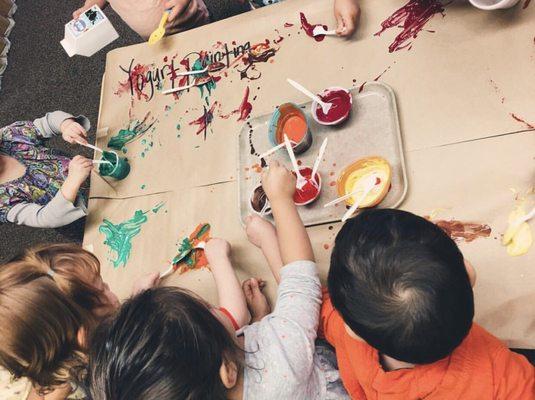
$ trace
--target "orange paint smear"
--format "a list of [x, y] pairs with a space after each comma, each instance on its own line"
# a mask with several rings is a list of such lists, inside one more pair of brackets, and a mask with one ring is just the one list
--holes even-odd
[[[208, 261], [206, 257], [204, 249], [194, 249], [191, 254], [191, 257], [193, 261], [193, 265], [189, 265], [185, 262], [181, 262], [175, 265], [175, 269], [181, 274], [193, 269], [199, 269], [208, 266]], [[200, 242], [207, 242], [210, 238], [211, 228], [207, 229], [201, 236], [197, 237], [201, 229], [207, 224], [201, 222], [189, 236], [189, 238], [194, 248]]]

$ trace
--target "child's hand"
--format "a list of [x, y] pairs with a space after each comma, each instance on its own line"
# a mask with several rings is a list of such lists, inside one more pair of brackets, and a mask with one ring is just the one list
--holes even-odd
[[78, 19], [82, 13], [90, 8], [94, 5], [98, 5], [101, 9], [105, 8], [107, 4], [107, 0], [86, 0], [83, 6], [75, 11], [74, 11], [72, 15], [73, 19]]
[[358, 0], [335, 0], [334, 7], [334, 15], [337, 21], [337, 26], [336, 33], [340, 36], [350, 37], [355, 31], [358, 19], [360, 15], [360, 8], [358, 4]]
[[67, 180], [79, 186], [86, 180], [90, 173], [93, 165], [92, 161], [82, 156], [77, 155], [70, 161], [68, 171], [68, 175]]
[[134, 296], [144, 291], [155, 287], [159, 285], [160, 279], [160, 272], [154, 272], [145, 275], [136, 280], [133, 285], [132, 296]]
[[218, 238], [211, 238], [207, 243], [205, 247], [205, 254], [209, 264], [212, 266], [217, 264], [220, 260], [229, 259], [231, 246], [226, 240]]
[[168, 18], [168, 22], [174, 21], [176, 19], [178, 24], [187, 24], [189, 20], [195, 17], [199, 9], [198, 5], [197, 0], [167, 0], [165, 3], [165, 9], [172, 9], [170, 13]]
[[62, 122], [60, 126], [60, 130], [62, 134], [63, 139], [67, 142], [72, 144], [78, 141], [82, 143], [87, 144], [87, 134], [84, 128], [78, 123], [73, 119], [69, 118]]
[[290, 171], [276, 161], [273, 161], [269, 166], [269, 167], [262, 172], [262, 186], [267, 196], [271, 203], [281, 199], [292, 199], [295, 192], [296, 178]]
[[262, 243], [266, 240], [274, 237], [275, 242], [277, 240], [275, 227], [268, 221], [264, 219], [257, 215], [251, 215], [246, 217], [245, 221], [246, 225], [245, 228], [248, 239], [252, 244], [262, 249]]

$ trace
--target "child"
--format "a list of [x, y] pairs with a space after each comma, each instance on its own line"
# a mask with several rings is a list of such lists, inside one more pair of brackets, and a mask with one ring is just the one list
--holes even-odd
[[[355, 32], [360, 15], [359, 0], [334, 0], [334, 13], [337, 23], [336, 33], [340, 36], [349, 37]], [[279, 2], [280, 0], [251, 0], [253, 7], [260, 7]]]
[[158, 27], [163, 14], [166, 9], [171, 9], [166, 27], [166, 34], [168, 35], [194, 28], [245, 11], [249, 8], [246, 3], [238, 0], [225, 1], [219, 0], [86, 0], [84, 6], [73, 13], [73, 18], [77, 18], [86, 10], [96, 4], [102, 9], [109, 3], [116, 13], [123, 19], [125, 23], [145, 40], [149, 38], [151, 33]]
[[[9, 263], [0, 267], [0, 365], [8, 370], [16, 378], [24, 377], [29, 379], [35, 387], [32, 399], [45, 394], [47, 399], [63, 399], [72, 393], [71, 382], [79, 379], [79, 373], [86, 364], [86, 340], [100, 320], [115, 310], [119, 305], [118, 299], [101, 279], [99, 261], [94, 255], [73, 244], [57, 244], [35, 247]], [[159, 274], [151, 274], [137, 282], [137, 290], [143, 290], [156, 284]]]
[[83, 116], [74, 117], [70, 114], [60, 111], [55, 111], [33, 121], [16, 122], [0, 129], [0, 222], [7, 222], [34, 227], [53, 228], [66, 225], [86, 215], [85, 205], [78, 197], [78, 190], [90, 173], [93, 162], [81, 156], [75, 156], [72, 160], [44, 146], [44, 140], [61, 133], [64, 140], [70, 143], [77, 141], [86, 142], [86, 132], [90, 126], [88, 119]]
[[[158, 27], [163, 14], [166, 9], [171, 9], [166, 27], [166, 34], [169, 35], [204, 25], [216, 21], [250, 10], [251, 6], [248, 0], [112, 0], [86, 0], [82, 7], [73, 12], [73, 18], [78, 18], [82, 13], [96, 4], [102, 9], [109, 3], [114, 10], [123, 20], [129, 26], [145, 40], [149, 38], [151, 33]], [[358, 0], [335, 0], [334, 12], [337, 23], [337, 35], [350, 37], [354, 33], [360, 14], [360, 9], [358, 5]], [[278, 2], [280, 0], [250, 0], [254, 8]]]
[[500, 341], [473, 322], [474, 302], [470, 278], [470, 270], [456, 244], [438, 227], [424, 218], [400, 210], [368, 210], [347, 221], [337, 236], [331, 258], [328, 286], [321, 312], [321, 324], [325, 337], [335, 348], [341, 375], [346, 388], [353, 399], [414, 399], [467, 400], [492, 399], [525, 400], [535, 398], [535, 370], [525, 358], [508, 350]]
[[[213, 309], [189, 292], [174, 288], [162, 288], [149, 290], [128, 301], [114, 317], [99, 327], [91, 345], [89, 372], [91, 393], [94, 400], [113, 399], [157, 399], [162, 400], [189, 399], [339, 399], [338, 395], [328, 391], [326, 375], [315, 354], [314, 349], [321, 297], [321, 289], [310, 241], [292, 199], [295, 188], [295, 176], [274, 162], [262, 177], [264, 189], [271, 202], [278, 231], [281, 261], [273, 272], [280, 277], [277, 306], [274, 311], [261, 320], [243, 328], [243, 335], [236, 337], [235, 333]], [[208, 241], [206, 253], [214, 274], [224, 265], [228, 267], [230, 263], [226, 251], [213, 252]], [[218, 288], [219, 295], [225, 293]]]

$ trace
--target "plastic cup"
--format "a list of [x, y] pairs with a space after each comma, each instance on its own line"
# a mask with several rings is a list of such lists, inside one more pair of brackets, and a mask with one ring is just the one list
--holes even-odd
[[[250, 199], [249, 201], [251, 209], [253, 212], [261, 216], [266, 216], [272, 213], [270, 204], [268, 199], [263, 189], [262, 185], [258, 185], [251, 193]], [[267, 207], [265, 208], [267, 202]], [[264, 212], [261, 211], [264, 209]]]
[[[339, 87], [330, 87], [325, 89], [321, 95], [320, 94], [321, 98], [326, 97], [335, 92], [342, 91], [346, 92], [349, 96], [349, 105], [346, 112], [345, 112], [338, 118], [332, 121], [327, 121], [319, 118], [317, 112], [319, 107], [321, 110], [321, 106], [315, 101], [312, 102], [311, 107], [311, 114], [314, 120], [319, 124], [328, 126], [337, 125], [342, 123], [347, 120], [351, 112], [352, 106], [352, 99], [351, 92], [345, 88]], [[330, 111], [331, 113], [332, 107]]]
[[[292, 103], [284, 103], [277, 108], [273, 114], [269, 124], [269, 129], [268, 131], [269, 139], [273, 146], [276, 146], [284, 142], [284, 134], [287, 133], [290, 141], [297, 142], [292, 147], [296, 155], [304, 153], [311, 147], [313, 140], [312, 134], [310, 130], [310, 125], [307, 117], [300, 107]], [[299, 119], [306, 124], [306, 130], [301, 140], [297, 140], [284, 130], [285, 124], [291, 124], [297, 122], [296, 119]]]
[[131, 168], [126, 158], [119, 157], [117, 153], [113, 151], [111, 152], [104, 151], [102, 155], [102, 160], [108, 161], [111, 163], [103, 163], [99, 165], [99, 174], [102, 176], [108, 176], [117, 180], [121, 180], [125, 178], [129, 173]]
[[488, 10], [505, 9], [510, 8], [516, 5], [520, 0], [469, 0], [472, 5], [477, 8], [484, 10]]
[[[317, 190], [312, 197], [300, 200], [300, 199], [296, 197], [298, 190], [296, 187], [296, 192], [294, 195], [294, 203], [299, 206], [304, 206], [312, 203], [320, 196], [321, 192], [321, 187], [322, 183], [321, 176], [317, 171], [314, 180], [317, 185]], [[299, 169], [301, 175], [309, 180], [312, 172], [312, 168], [308, 167], [303, 167]], [[311, 183], [307, 183], [308, 186]]]

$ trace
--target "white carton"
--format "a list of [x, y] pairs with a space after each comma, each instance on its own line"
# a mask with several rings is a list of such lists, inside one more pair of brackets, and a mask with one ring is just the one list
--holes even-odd
[[118, 34], [107, 17], [97, 5], [94, 6], [82, 13], [78, 19], [74, 19], [65, 25], [65, 37], [60, 43], [71, 58], [75, 54], [89, 57], [104, 47], [118, 38]]

